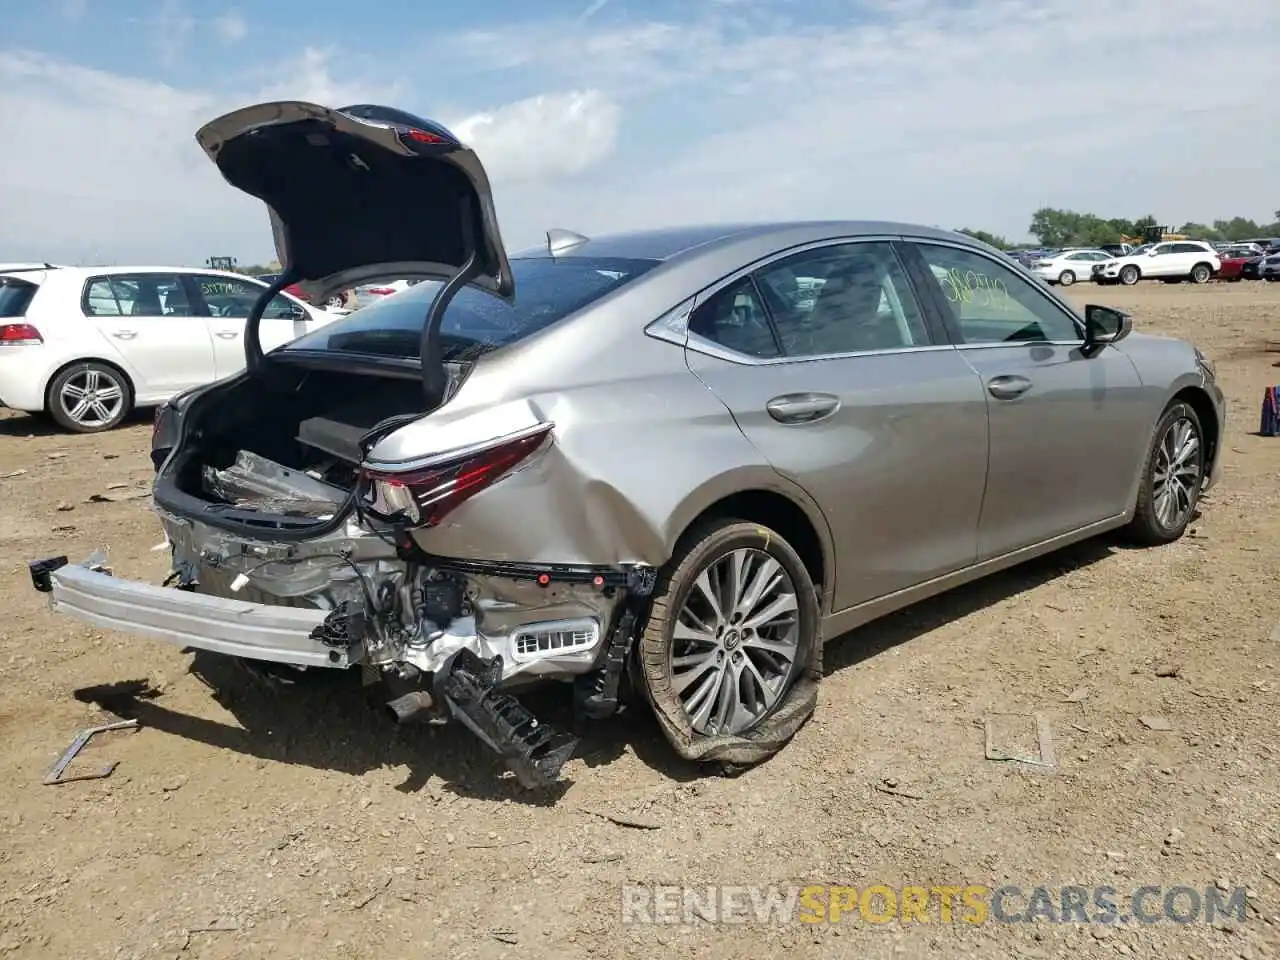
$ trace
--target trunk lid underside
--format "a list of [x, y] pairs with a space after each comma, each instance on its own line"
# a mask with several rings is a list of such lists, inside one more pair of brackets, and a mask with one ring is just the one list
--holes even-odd
[[509, 300], [515, 288], [499, 230], [487, 175], [476, 154], [438, 123], [386, 107], [365, 105], [336, 109], [298, 101], [279, 101], [248, 106], [211, 121], [197, 132], [198, 142], [231, 185], [263, 201], [269, 207], [279, 261], [285, 271], [294, 270], [306, 295], [321, 302], [335, 292], [370, 280], [389, 277], [450, 279], [475, 253], [478, 269], [469, 281]]

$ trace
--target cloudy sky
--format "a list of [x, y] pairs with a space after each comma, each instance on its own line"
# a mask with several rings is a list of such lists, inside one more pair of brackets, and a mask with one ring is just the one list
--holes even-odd
[[52, 0], [11, 5], [0, 38], [0, 260], [198, 263], [213, 254], [260, 262], [273, 254], [265, 209], [224, 183], [193, 141], [196, 128], [221, 112], [262, 99], [306, 99], [330, 105], [377, 101], [440, 120], [473, 145], [491, 172], [505, 240], [512, 248], [535, 242], [549, 226], [592, 232], [703, 220], [886, 218], [954, 227], [971, 225], [1022, 238], [1033, 209], [1047, 205], [1176, 223], [1240, 215], [1266, 221], [1280, 204], [1280, 142], [1273, 102], [1280, 74], [1280, 2], [1236, 0], [1224, 6], [1185, 0], [477, 0], [413, 4], [380, 0], [243, 0], [237, 9], [212, 0]]

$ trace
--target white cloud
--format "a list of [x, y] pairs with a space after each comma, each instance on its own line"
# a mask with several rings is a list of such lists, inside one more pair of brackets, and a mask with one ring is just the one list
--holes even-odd
[[[1230, 18], [1206, 17], [1198, 0], [1137, 0], [1085, 9], [1075, 0], [1007, 0], [959, 5], [938, 0], [881, 0], [861, 6], [876, 19], [839, 25], [785, 21], [783, 6], [747, 2], [685, 24], [648, 22], [589, 29], [570, 24], [522, 24], [465, 35], [459, 48], [468, 59], [524, 68], [554, 82], [560, 72], [636, 103], [659, 95], [682, 119], [683, 137], [668, 136], [661, 163], [627, 172], [624, 183], [569, 195], [567, 217], [594, 229], [651, 225], [675, 220], [837, 217], [890, 217], [951, 226], [980, 226], [1020, 235], [1035, 208], [1050, 205], [1183, 222], [1238, 214], [1269, 219], [1277, 201], [1265, 188], [1280, 161], [1280, 141], [1258, 98], [1243, 90], [1270, 89], [1280, 77], [1274, 39], [1280, 35], [1280, 6], [1269, 0], [1239, 0]], [[706, 135], [688, 135], [689, 123], [703, 123]]]
[[345, 85], [332, 80], [324, 52], [304, 50], [299, 61], [279, 65], [279, 77], [259, 77], [239, 92], [187, 90], [74, 66], [46, 56], [0, 53], [0, 196], [0, 258], [24, 257], [62, 261], [202, 262], [210, 254], [265, 259], [271, 255], [270, 229], [263, 205], [226, 185], [195, 142], [195, 130], [218, 114], [254, 101], [282, 96], [341, 103], [385, 99], [390, 89], [371, 84]]
[[236, 11], [229, 11], [214, 20], [214, 27], [221, 39], [227, 42], [234, 42], [244, 39], [248, 32], [248, 25], [244, 17]]
[[475, 114], [451, 125], [453, 132], [475, 150], [494, 180], [511, 184], [577, 174], [603, 161], [613, 150], [619, 125], [620, 111], [618, 105], [599, 91], [591, 90], [539, 96], [503, 106], [492, 112]]
[[[70, 261], [201, 262], [209, 255], [233, 255], [243, 259], [268, 259], [273, 252], [263, 205], [228, 186], [194, 142], [195, 130], [219, 113], [255, 101], [288, 98], [337, 105], [360, 102], [403, 103], [410, 97], [403, 83], [351, 82], [334, 77], [335, 52], [305, 48], [298, 58], [244, 79], [236, 91], [189, 90], [80, 67], [42, 55], [0, 53], [0, 190], [0, 259]], [[610, 155], [618, 125], [618, 106], [595, 90], [534, 97], [465, 118], [452, 126], [480, 152], [498, 188], [577, 174]]]
[[[1278, 201], [1270, 190], [1280, 151], [1263, 93], [1280, 80], [1280, 5], [1271, 0], [1235, 0], [1230, 17], [1206, 16], [1200, 0], [1133, 0], [1083, 8], [1078, 0], [863, 0], [854, 19], [803, 18], [804, 4], [782, 0], [721, 0], [688, 5], [683, 21], [646, 19], [619, 6], [615, 16], [574, 16], [406, 40], [403, 62], [385, 48], [363, 51], [358, 30], [337, 51], [312, 50], [210, 89], [181, 89], [79, 67], [31, 53], [0, 53], [0, 258], [198, 260], [221, 252], [247, 259], [269, 256], [269, 238], [262, 207], [224, 184], [193, 142], [195, 128], [221, 111], [259, 99], [299, 98], [325, 103], [384, 102], [449, 120], [491, 169], [505, 240], [519, 247], [553, 225], [594, 232], [693, 220], [884, 217], [1021, 234], [1034, 208], [1049, 205], [1178, 222], [1238, 214], [1268, 220]], [[177, 38], [194, 23], [234, 41], [236, 14], [196, 22], [171, 0], [158, 20]], [[382, 76], [350, 77], [365, 55]], [[397, 61], [416, 83], [397, 78]]]

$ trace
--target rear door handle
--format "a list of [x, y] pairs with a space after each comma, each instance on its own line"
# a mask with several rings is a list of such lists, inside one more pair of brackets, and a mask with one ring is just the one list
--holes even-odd
[[840, 403], [839, 398], [830, 394], [814, 393], [797, 393], [776, 397], [769, 401], [766, 408], [770, 416], [778, 422], [791, 424], [816, 422], [833, 414], [839, 409]]
[[223, 339], [234, 339], [239, 336], [239, 332], [234, 330], [216, 330], [216, 336]]
[[136, 337], [136, 331], [132, 330], [116, 330], [118, 331], [113, 331], [111, 335], [117, 339], [128, 340], [132, 339]]
[[1032, 387], [1032, 382], [1024, 377], [1013, 375], [1005, 375], [996, 377], [990, 380], [987, 385], [989, 393], [997, 399], [1010, 400], [1018, 398]]

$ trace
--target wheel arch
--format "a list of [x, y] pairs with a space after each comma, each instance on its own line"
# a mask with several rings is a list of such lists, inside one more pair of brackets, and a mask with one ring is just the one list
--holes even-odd
[[43, 392], [44, 400], [44, 410], [46, 414], [51, 412], [52, 403], [51, 392], [54, 383], [60, 375], [70, 368], [80, 364], [93, 363], [108, 367], [120, 375], [129, 391], [129, 408], [125, 411], [126, 415], [135, 407], [137, 394], [136, 386], [128, 372], [117, 362], [96, 356], [78, 358], [64, 363], [54, 369], [49, 375], [46, 381]]
[[1170, 399], [1169, 403], [1184, 402], [1191, 406], [1199, 418], [1206, 442], [1205, 464], [1212, 463], [1217, 453], [1221, 439], [1216, 407], [1208, 393], [1201, 386], [1191, 385], [1179, 389]]
[[800, 557], [819, 592], [823, 608], [834, 574], [834, 561], [829, 532], [821, 515], [815, 520], [816, 506], [808, 509], [796, 500], [775, 489], [755, 487], [729, 493], [704, 506], [684, 526], [675, 544], [674, 555], [679, 555], [699, 528], [712, 521], [726, 519], [757, 523], [774, 531], [787, 540]]

